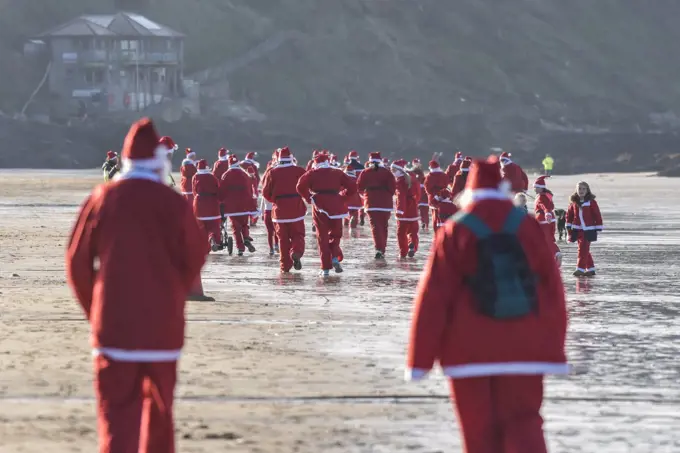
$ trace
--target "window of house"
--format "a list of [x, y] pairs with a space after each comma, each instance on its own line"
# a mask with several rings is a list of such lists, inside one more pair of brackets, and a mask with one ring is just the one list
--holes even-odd
[[85, 71], [84, 76], [86, 83], [99, 84], [103, 83], [105, 78], [105, 74], [103, 69], [93, 69]]

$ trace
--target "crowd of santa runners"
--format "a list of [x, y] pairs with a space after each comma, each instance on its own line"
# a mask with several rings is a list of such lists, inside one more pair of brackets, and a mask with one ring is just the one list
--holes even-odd
[[[206, 158], [199, 158], [191, 148], [186, 148], [180, 168], [179, 191], [192, 206], [195, 216], [206, 233], [212, 252], [226, 250], [229, 255], [256, 251], [250, 231], [262, 216], [270, 255], [279, 255], [281, 273], [301, 269], [305, 248], [305, 219], [311, 210], [312, 232], [317, 238], [322, 276], [343, 272], [343, 254], [341, 243], [344, 228], [352, 232], [368, 223], [372, 234], [376, 260], [385, 260], [392, 214], [396, 221], [397, 255], [402, 259], [413, 258], [419, 250], [420, 232], [438, 229], [459, 210], [458, 199], [465, 189], [472, 158], [457, 151], [452, 163], [443, 168], [436, 153], [425, 170], [417, 157], [409, 162], [403, 159], [388, 160], [378, 152], [371, 152], [363, 163], [358, 151], [351, 150], [343, 159], [325, 149], [314, 150], [310, 159], [303, 168], [290, 149], [284, 146], [275, 150], [262, 172], [255, 152], [246, 153], [242, 159], [226, 148], [220, 148], [212, 165]], [[548, 245], [560, 265], [563, 256], [556, 240], [558, 225], [560, 237], [579, 244], [575, 276], [594, 276], [596, 271], [589, 247], [602, 229], [602, 219], [598, 205], [586, 181], [579, 182], [567, 210], [556, 209], [547, 181], [548, 175], [538, 176], [531, 188], [526, 173], [512, 158], [511, 153], [502, 152], [499, 157], [505, 192], [515, 198], [515, 204], [528, 211], [528, 197], [534, 200], [534, 215], [545, 232]], [[121, 170], [117, 154], [109, 150], [103, 169], [106, 181], [111, 180]], [[178, 147], [170, 137], [161, 137], [159, 145], [166, 150], [170, 159]], [[175, 184], [169, 172], [169, 183]]]

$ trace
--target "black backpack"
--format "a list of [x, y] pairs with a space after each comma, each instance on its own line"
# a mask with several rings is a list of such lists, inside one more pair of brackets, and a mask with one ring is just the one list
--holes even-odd
[[480, 312], [489, 317], [499, 320], [526, 316], [537, 311], [536, 277], [530, 268], [522, 246], [516, 235], [520, 225], [526, 216], [525, 212], [518, 208], [512, 208], [500, 232], [494, 232], [480, 219], [472, 213], [460, 212], [451, 218], [455, 223], [464, 225], [477, 237], [477, 268], [475, 274], [465, 279], [466, 283], [471, 289], [477, 301]]

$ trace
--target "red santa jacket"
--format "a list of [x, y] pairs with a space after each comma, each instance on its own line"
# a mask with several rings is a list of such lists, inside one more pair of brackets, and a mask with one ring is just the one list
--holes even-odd
[[443, 226], [446, 221], [451, 217], [456, 214], [458, 210], [458, 206], [454, 203], [454, 199], [451, 192], [447, 190], [441, 190], [433, 199], [434, 206], [437, 210], [437, 220], [438, 226]]
[[461, 168], [456, 174], [453, 179], [453, 183], [451, 192], [454, 199], [465, 189], [466, 181], [467, 183], [467, 178], [469, 171], [464, 171]]
[[393, 208], [393, 199], [396, 189], [396, 182], [394, 176], [389, 170], [382, 166], [371, 165], [361, 172], [357, 181], [358, 190], [364, 199], [365, 212], [378, 211], [392, 212]]
[[[526, 317], [503, 321], [489, 318], [479, 312], [473, 293], [465, 283], [466, 279], [474, 274], [477, 266], [477, 239], [466, 226], [448, 222], [437, 235], [415, 299], [408, 355], [408, 378], [422, 378], [438, 361], [446, 376], [457, 378], [512, 374], [563, 374], [568, 372], [565, 351], [565, 341], [567, 325], [567, 313], [563, 284], [552, 251], [545, 246], [544, 235], [536, 220], [526, 215], [518, 230], [518, 238], [525, 252], [529, 266], [537, 278], [538, 307], [535, 313]], [[495, 231], [499, 231], [513, 206], [511, 200], [477, 199], [462, 209], [472, 212]]]
[[425, 188], [426, 193], [427, 191], [429, 206], [434, 207], [433, 203], [433, 199], [436, 194], [440, 191], [448, 186], [449, 182], [448, 177], [445, 172], [438, 168], [430, 171], [430, 172], [426, 177], [424, 182]]
[[427, 193], [425, 189], [424, 183], [425, 179], [425, 174], [421, 168], [416, 168], [411, 172], [415, 175], [420, 186], [420, 193], [421, 193], [419, 202], [419, 206], [429, 206]]
[[216, 220], [221, 219], [220, 211], [219, 190], [219, 180], [207, 169], [205, 170], [198, 170], [194, 177], [192, 186], [194, 198], [193, 204], [194, 214], [198, 220]]
[[446, 175], [447, 175], [449, 179], [449, 183], [452, 184], [454, 180], [454, 178], [459, 171], [461, 166], [462, 160], [463, 159], [456, 159], [453, 163], [448, 166], [446, 170]]
[[230, 167], [228, 171], [224, 173], [220, 182], [219, 193], [219, 200], [223, 203], [225, 215], [230, 216], [257, 215], [253, 208], [253, 184], [252, 179], [244, 169], [238, 163]]
[[[91, 341], [96, 353], [101, 353], [115, 360], [145, 362], [178, 360], [184, 341], [185, 318], [184, 314], [185, 300], [204, 263], [208, 251], [208, 242], [185, 199], [153, 175], [131, 171], [118, 180], [96, 188], [83, 204], [72, 232], [66, 254], [66, 269], [68, 280], [91, 325]], [[96, 259], [99, 263], [98, 269], [94, 268]]]
[[415, 173], [409, 171], [408, 176], [404, 175], [396, 177], [396, 218], [400, 221], [420, 221], [418, 206], [421, 194], [420, 186]]
[[583, 230], [603, 230], [603, 222], [598, 203], [591, 197], [587, 197], [583, 203], [573, 197], [572, 198], [567, 212], [566, 221], [566, 225], [568, 229]]
[[544, 191], [537, 195], [535, 202], [534, 213], [535, 211], [535, 217], [539, 224], [547, 224], [554, 223], [557, 221], [556, 217], [554, 213], [553, 194], [550, 192]]
[[181, 164], [180, 169], [180, 190], [183, 195], [192, 195], [192, 183], [193, 177], [196, 173], [197, 169], [196, 170], [195, 162], [189, 159], [184, 159]]
[[297, 184], [302, 175], [305, 174], [305, 170], [298, 166], [292, 163], [282, 163], [270, 169], [263, 179], [263, 187], [262, 194], [265, 199], [273, 204], [272, 215], [273, 222], [278, 223], [290, 223], [304, 220], [307, 209], [302, 197], [297, 193]]
[[355, 193], [357, 189], [354, 180], [345, 173], [337, 168], [333, 168], [327, 163], [317, 164], [315, 169], [307, 172], [298, 180], [297, 191], [308, 203], [312, 203], [315, 209], [325, 214], [331, 219], [345, 218], [348, 214], [348, 209], [344, 202], [342, 193], [346, 197]]
[[[363, 205], [363, 201], [358, 191], [355, 191], [350, 194], [344, 189], [341, 193], [344, 202], [348, 209], [352, 211], [358, 210], [362, 209]], [[364, 169], [356, 170], [349, 166], [345, 168], [345, 173], [354, 181], [356, 187], [356, 182], [358, 178], [357, 174], [359, 174]]]
[[[244, 159], [241, 163], [241, 167], [248, 173], [253, 175], [254, 177], [252, 182], [253, 186], [253, 193], [257, 196], [259, 189], [260, 178], [259, 171], [259, 165], [256, 161], [249, 159]], [[249, 171], [249, 168], [253, 169]]]
[[224, 159], [220, 159], [215, 162], [213, 168], [213, 174], [217, 179], [219, 181], [229, 168], [229, 164], [227, 158], [225, 157]]
[[519, 165], [513, 162], [510, 162], [502, 166], [502, 170], [503, 178], [509, 181], [511, 185], [511, 190], [516, 193], [522, 192], [528, 190], [528, 178], [526, 174]]

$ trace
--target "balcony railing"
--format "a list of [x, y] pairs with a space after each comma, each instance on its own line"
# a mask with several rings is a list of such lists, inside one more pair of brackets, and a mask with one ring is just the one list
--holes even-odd
[[[141, 52], [133, 50], [110, 51], [104, 50], [86, 50], [75, 53], [70, 53], [71, 61], [77, 54], [77, 60], [86, 63], [103, 63], [109, 61], [119, 61], [124, 64], [169, 64], [178, 62], [178, 52], [174, 51], [156, 52]], [[64, 57], [64, 61], [67, 61], [67, 57]]]

